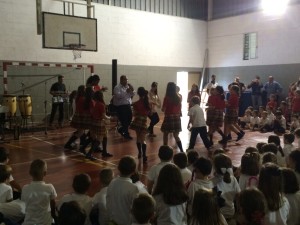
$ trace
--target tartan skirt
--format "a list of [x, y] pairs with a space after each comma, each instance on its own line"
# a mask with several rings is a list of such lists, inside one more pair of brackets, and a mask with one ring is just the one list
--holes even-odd
[[91, 115], [89, 114], [79, 114], [75, 112], [75, 115], [73, 116], [70, 124], [71, 126], [72, 127], [76, 129], [88, 129], [86, 130], [90, 129], [92, 122]]
[[170, 133], [174, 132], [176, 133], [182, 131], [181, 126], [181, 119], [180, 114], [172, 114], [170, 115], [165, 115], [161, 128], [162, 133], [163, 132], [167, 132]]
[[224, 123], [230, 124], [237, 123], [238, 121], [238, 109], [232, 108], [234, 109], [230, 108], [229, 109], [227, 108], [224, 120], [226, 122]]
[[137, 117], [136, 115], [131, 123], [129, 128], [136, 131], [137, 132], [142, 132], [146, 133], [147, 131], [147, 116], [143, 116], [139, 115]]
[[221, 127], [223, 126], [224, 121], [223, 110], [217, 109], [208, 109], [207, 112], [207, 116], [206, 123], [208, 126]]
[[107, 137], [107, 130], [106, 126], [105, 121], [104, 119], [96, 119], [98, 120], [93, 120], [93, 123], [90, 128], [91, 133], [95, 134], [98, 137], [102, 137], [100, 138]]

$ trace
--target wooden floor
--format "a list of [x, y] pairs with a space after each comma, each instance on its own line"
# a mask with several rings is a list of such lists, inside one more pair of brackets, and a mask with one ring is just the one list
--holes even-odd
[[[157, 154], [159, 148], [162, 144], [162, 134], [160, 130], [161, 121], [155, 128], [156, 138], [147, 138], [147, 147], [148, 163], [144, 164], [137, 159], [137, 151], [135, 142], [135, 134], [131, 130], [131, 134], [134, 138], [133, 140], [125, 140], [118, 134], [114, 128], [115, 124], [111, 122], [108, 138], [108, 151], [115, 156], [108, 159], [103, 159], [99, 153], [94, 155], [99, 158], [96, 162], [87, 160], [82, 155], [75, 151], [65, 151], [63, 146], [74, 130], [67, 125], [61, 129], [49, 130], [46, 136], [44, 130], [37, 131], [29, 127], [29, 130], [23, 130], [19, 140], [13, 140], [12, 135], [8, 133], [5, 138], [9, 143], [0, 144], [10, 150], [10, 160], [9, 164], [12, 166], [14, 179], [23, 186], [31, 181], [29, 174], [29, 166], [32, 160], [37, 158], [44, 159], [48, 165], [48, 173], [44, 180], [53, 184], [58, 194], [58, 200], [67, 193], [72, 192], [72, 180], [74, 175], [81, 173], [86, 173], [90, 175], [92, 179], [92, 185], [88, 193], [91, 197], [99, 190], [98, 173], [103, 167], [110, 167], [115, 169], [115, 175], [119, 174], [116, 169], [119, 159], [125, 155], [131, 155], [136, 158], [138, 165], [138, 169], [141, 174], [142, 181], [146, 183], [146, 175], [151, 166], [159, 162]], [[240, 165], [240, 159], [243, 154], [246, 147], [251, 146], [255, 146], [257, 142], [266, 142], [269, 134], [263, 134], [256, 132], [246, 132], [245, 137], [237, 143], [233, 141], [228, 144], [228, 150], [227, 154], [231, 157], [235, 166]], [[189, 131], [186, 129], [187, 125], [187, 117], [182, 117], [182, 131], [180, 135], [184, 148], [187, 148], [189, 140]], [[202, 155], [207, 155], [207, 151], [204, 147], [200, 137], [198, 137], [195, 149]], [[174, 138], [170, 135], [169, 143], [177, 152], [178, 150], [175, 143]], [[219, 136], [215, 133], [215, 148], [221, 147], [217, 143]], [[237, 139], [234, 135], [232, 139]]]

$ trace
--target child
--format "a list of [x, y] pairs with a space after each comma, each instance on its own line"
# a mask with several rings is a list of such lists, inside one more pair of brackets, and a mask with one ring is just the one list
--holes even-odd
[[150, 222], [154, 217], [155, 215], [155, 209], [156, 205], [155, 201], [151, 195], [147, 194], [139, 194], [133, 201], [132, 205], [131, 212], [134, 218], [134, 219], [138, 222], [133, 224], [138, 225], [151, 225]]
[[298, 148], [300, 148], [300, 128], [297, 128], [294, 133], [296, 140], [297, 138], [298, 144]]
[[158, 114], [157, 112], [158, 108], [161, 108], [161, 103], [160, 99], [158, 95], [158, 84], [157, 82], [153, 82], [151, 85], [151, 89], [149, 92], [149, 102], [151, 106], [151, 112], [148, 116], [150, 120], [150, 124], [148, 128], [149, 133], [149, 137], [156, 137], [153, 130], [154, 126], [158, 123], [160, 119]]
[[176, 90], [176, 84], [173, 82], [169, 82], [167, 85], [166, 94], [163, 101], [162, 110], [164, 112], [165, 116], [161, 127], [161, 131], [163, 132], [163, 144], [166, 145], [168, 144], [168, 135], [169, 133], [173, 133], [173, 135], [176, 141], [178, 147], [181, 152], [183, 152], [182, 144], [180, 139], [179, 137], [179, 133], [182, 129], [181, 128], [181, 104], [182, 98], [178, 93]]
[[67, 202], [63, 203], [60, 209], [58, 216], [58, 224], [61, 225], [84, 225], [87, 217], [86, 212], [82, 209], [77, 201], [69, 201], [71, 202]]
[[174, 155], [173, 160], [174, 164], [177, 165], [180, 170], [184, 184], [186, 184], [191, 180], [192, 176], [192, 172], [188, 169], [187, 168], [187, 157], [185, 153], [178, 153]]
[[156, 206], [157, 224], [164, 224], [183, 225], [187, 225], [186, 208], [186, 203], [188, 199], [188, 195], [187, 195], [180, 172], [177, 166], [173, 164], [168, 164], [163, 167], [160, 172], [157, 180], [157, 184], [153, 192], [153, 196], [156, 202]]
[[282, 171], [283, 179], [283, 191], [290, 205], [290, 209], [288, 218], [287, 223], [289, 225], [298, 225], [300, 221], [300, 213], [299, 215], [300, 207], [300, 193], [299, 184], [298, 182], [294, 171], [290, 169], [286, 168], [282, 168], [281, 171]]
[[262, 149], [262, 147], [266, 144], [268, 143], [264, 142], [258, 142], [256, 145], [256, 147], [260, 155], [264, 153]]
[[221, 197], [225, 199], [225, 206], [221, 207], [220, 209], [226, 220], [230, 223], [231, 220], [233, 220], [235, 213], [234, 202], [237, 195], [240, 191], [240, 188], [238, 183], [235, 177], [233, 176], [232, 163], [231, 159], [226, 155], [224, 154], [219, 154], [215, 156], [213, 161], [215, 169], [216, 174], [213, 180], [214, 185], [217, 186], [218, 191], [221, 191], [222, 193]]
[[110, 168], [105, 168], [100, 171], [99, 175], [100, 187], [100, 191], [94, 195], [93, 199], [92, 200], [93, 205], [93, 209], [92, 211], [96, 210], [96, 215], [98, 215], [97, 222], [98, 220], [99, 225], [106, 224], [109, 222], [107, 209], [106, 208], [106, 202], [107, 190], [108, 186], [112, 180], [113, 178], [113, 170]]
[[258, 129], [260, 122], [260, 118], [258, 116], [258, 112], [257, 110], [253, 110], [252, 117], [250, 119], [250, 126], [249, 128], [254, 131], [254, 130], [258, 130]]
[[130, 177], [134, 185], [138, 188], [140, 194], [141, 193], [148, 193], [147, 188], [140, 180], [140, 175], [138, 171], [137, 171], [132, 175], [130, 176], [132, 177]]
[[294, 133], [295, 130], [300, 127], [299, 118], [300, 117], [296, 114], [293, 114], [291, 117], [290, 132], [293, 133]]
[[118, 177], [112, 180], [108, 187], [106, 200], [107, 204], [107, 213], [108, 211], [110, 221], [117, 224], [131, 224], [132, 220], [130, 213], [131, 206], [133, 200], [139, 192], [137, 187], [132, 183], [130, 176], [135, 173], [136, 169], [136, 163], [134, 158], [130, 156], [125, 156], [120, 159], [118, 166], [118, 169], [120, 173], [120, 177]]
[[267, 107], [271, 109], [272, 110], [276, 110], [277, 108], [277, 103], [276, 96], [272, 94], [270, 96], [269, 102], [267, 103]]
[[[197, 136], [199, 134], [207, 150], [209, 150], [212, 145], [208, 139], [207, 136], [207, 131], [205, 119], [203, 110], [200, 106], [200, 99], [198, 96], [194, 96], [191, 100], [191, 108], [190, 108], [188, 113], [189, 117], [188, 127], [187, 128], [192, 131], [191, 132], [190, 140], [188, 149], [193, 149], [195, 145]], [[190, 129], [190, 125], [191, 123], [191, 127]]]
[[264, 219], [267, 212], [266, 207], [266, 200], [263, 193], [257, 189], [256, 188], [247, 189], [242, 191], [241, 190], [238, 201], [239, 210], [242, 214], [242, 218], [240, 219], [239, 224], [246, 225], [265, 225], [264, 223]]
[[251, 110], [249, 109], [248, 108], [245, 112], [245, 115], [244, 116], [240, 118], [240, 126], [244, 129], [249, 129], [250, 127], [251, 114]]
[[160, 171], [165, 165], [170, 164], [173, 157], [173, 150], [170, 146], [164, 145], [159, 148], [159, 152], [158, 155], [160, 159], [160, 163], [157, 164], [152, 166], [149, 171], [148, 174], [147, 184], [148, 192], [151, 194], [154, 187], [155, 187], [159, 173], [160, 173]]
[[291, 152], [289, 156], [289, 168], [293, 169], [295, 173], [299, 184], [300, 184], [300, 150], [295, 150]]
[[241, 163], [241, 173], [239, 179], [239, 185], [241, 190], [245, 190], [248, 187], [256, 187], [258, 182], [259, 166], [260, 157], [258, 153], [253, 152], [251, 153], [246, 153], [242, 156]]
[[144, 87], [139, 87], [137, 91], [137, 93], [139, 96], [139, 100], [133, 103], [134, 114], [134, 118], [130, 126], [130, 128], [136, 131], [137, 141], [136, 143], [138, 151], [138, 156], [139, 160], [142, 156], [143, 158], [143, 162], [146, 163], [147, 161], [146, 150], [147, 146], [145, 140], [147, 132], [147, 116], [150, 114], [151, 110], [148, 97], [148, 91], [145, 90]]
[[284, 134], [283, 137], [284, 144], [283, 151], [285, 158], [285, 162], [286, 164], [284, 165], [288, 165], [289, 164], [288, 161], [290, 153], [295, 149], [293, 144], [295, 137], [294, 135], [290, 133], [291, 134]]
[[[87, 174], [80, 174], [74, 176], [72, 185], [74, 192], [75, 193], [68, 194], [63, 196], [58, 205], [58, 210], [60, 210], [60, 208], [64, 202], [77, 201], [82, 209], [86, 212], [86, 215], [90, 215], [90, 214], [92, 207], [92, 200], [87, 194], [87, 192], [91, 184], [91, 179], [89, 175]], [[90, 221], [89, 217], [87, 217], [86, 220], [85, 224], [91, 224]]]
[[265, 224], [287, 224], [287, 220], [290, 208], [288, 201], [283, 195], [282, 191], [282, 177], [281, 172], [278, 166], [272, 163], [267, 163], [262, 166], [260, 171], [259, 178], [258, 188], [264, 195], [266, 199], [268, 211], [264, 219]]
[[280, 142], [281, 142], [279, 136], [275, 135], [270, 135], [268, 138], [268, 143], [274, 143], [276, 146], [278, 150], [276, 151], [278, 152], [273, 151], [274, 154], [276, 154], [277, 158], [278, 165], [282, 166], [286, 166], [285, 160], [285, 156], [282, 148]]
[[265, 110], [263, 106], [259, 106], [258, 113], [260, 118], [261, 116], [262, 118], [262, 114]]
[[286, 129], [286, 120], [283, 116], [281, 112], [282, 111], [276, 111], [275, 116], [275, 118], [273, 122], [273, 127], [274, 133], [278, 134], [281, 135], [279, 134], [284, 134]]
[[262, 158], [262, 165], [263, 165], [267, 163], [273, 163], [277, 165], [278, 165], [277, 159], [276, 155], [272, 152], [268, 152], [264, 154]]
[[194, 168], [193, 176], [195, 179], [194, 178], [190, 184], [189, 184], [187, 192], [189, 197], [188, 206], [188, 213], [191, 217], [192, 213], [192, 208], [194, 196], [196, 192], [200, 189], [206, 188], [207, 189], [211, 189], [213, 188], [213, 184], [209, 177], [212, 171], [212, 164], [210, 160], [203, 157], [200, 157], [194, 164], [195, 170]]
[[271, 109], [271, 108], [267, 106], [266, 109], [266, 110], [268, 114], [268, 116], [267, 116], [269, 120], [273, 127], [273, 122], [275, 118], [275, 115], [274, 115], [272, 110], [274, 109]]
[[189, 225], [227, 225], [227, 223], [224, 217], [221, 213], [217, 203], [216, 198], [212, 190], [203, 189], [199, 189], [199, 190], [195, 192], [193, 204], [192, 208], [192, 212]]
[[24, 225], [40, 224], [41, 225], [51, 225], [53, 220], [52, 217], [55, 218], [55, 199], [57, 196], [56, 192], [52, 184], [46, 184], [43, 180], [47, 172], [47, 165], [45, 161], [40, 159], [36, 159], [31, 163], [29, 172], [32, 178], [32, 182], [24, 186], [22, 190], [21, 200], [25, 202], [26, 206], [25, 217], [23, 224]]
[[280, 105], [278, 109], [282, 112], [283, 116], [286, 118], [286, 122], [289, 123], [290, 123], [290, 111], [288, 107], [288, 105], [286, 101], [281, 101]]
[[188, 152], [187, 150], [188, 165], [187, 167], [192, 173], [194, 169], [193, 163], [194, 165], [194, 163], [199, 157], [199, 153], [197, 151], [193, 150], [189, 150]]
[[[9, 179], [9, 183], [12, 188], [13, 192], [14, 199], [17, 199], [21, 197], [21, 192], [22, 188], [21, 187], [14, 179], [12, 175], [10, 175]], [[0, 147], [0, 165], [7, 165], [9, 161], [9, 154], [8, 150], [3, 147]]]
[[12, 170], [10, 166], [6, 165], [0, 165], [0, 203], [4, 203], [9, 202], [13, 200], [13, 192], [11, 186], [7, 184], [9, 180], [10, 175]]
[[292, 114], [299, 114], [300, 112], [300, 90], [296, 90], [295, 93], [295, 95], [292, 101]]

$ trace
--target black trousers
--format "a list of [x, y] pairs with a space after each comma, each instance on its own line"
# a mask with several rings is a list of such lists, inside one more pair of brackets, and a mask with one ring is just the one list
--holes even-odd
[[207, 130], [206, 126], [202, 126], [204, 127], [192, 127], [191, 129], [191, 133], [189, 147], [188, 149], [193, 149], [195, 145], [196, 141], [197, 135], [200, 134], [200, 136], [206, 148], [208, 148], [212, 145], [211, 144], [208, 138]]
[[50, 118], [49, 124], [52, 124], [58, 107], [59, 110], [59, 115], [58, 122], [61, 124], [63, 122], [64, 116], [64, 103], [54, 103], [53, 102], [52, 107]]
[[148, 128], [150, 134], [153, 134], [153, 129], [154, 127], [159, 121], [160, 120], [157, 112], [154, 112], [152, 115], [148, 116], [150, 120], [150, 124]]
[[120, 133], [122, 133], [124, 135], [128, 135], [129, 133], [128, 129], [130, 124], [132, 120], [132, 113], [131, 106], [129, 105], [119, 105], [121, 106], [116, 106], [116, 110], [118, 119], [121, 125], [122, 126], [118, 129]]

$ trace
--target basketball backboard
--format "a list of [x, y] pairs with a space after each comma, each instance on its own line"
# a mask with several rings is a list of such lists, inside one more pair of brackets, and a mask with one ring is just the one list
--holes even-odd
[[64, 49], [70, 49], [70, 44], [85, 45], [84, 49], [81, 51], [97, 51], [97, 19], [58, 14], [53, 13], [43, 12], [43, 48]]

